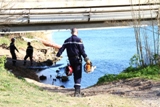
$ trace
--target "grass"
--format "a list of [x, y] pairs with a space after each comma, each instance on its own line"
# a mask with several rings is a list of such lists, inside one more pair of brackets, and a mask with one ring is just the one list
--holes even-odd
[[[11, 41], [10, 42], [11, 37], [7, 36], [4, 36], [0, 37], [0, 44], [4, 44], [3, 43], [7, 45], [8, 47], [10, 45]], [[18, 47], [16, 48], [22, 48], [27, 46], [27, 43], [26, 42], [21, 40], [20, 38], [16, 38], [15, 45], [16, 46]]]
[[[0, 37], [0, 44], [4, 44], [3, 43], [8, 45], [6, 46], [9, 46], [11, 42], [10, 40], [12, 37], [16, 38], [15, 45], [18, 49], [26, 49], [27, 47], [27, 42], [22, 40], [20, 37], [20, 34], [18, 35], [19, 34], [12, 35], [14, 34], [10, 35], [5, 35]], [[27, 38], [31, 38], [32, 39], [36, 37], [42, 38], [42, 36], [44, 40], [45, 39], [48, 39], [46, 38], [48, 37], [43, 37], [44, 36], [44, 33], [40, 32], [33, 32], [31, 33], [25, 33], [21, 35], [21, 36], [25, 36]], [[40, 48], [44, 48], [45, 46], [36, 41], [34, 41], [33, 40], [32, 45], [36, 47], [33, 48], [37, 49]]]
[[0, 39], [0, 44], [6, 43], [4, 44], [7, 44], [9, 47], [10, 42], [9, 38], [7, 37], [9, 36], [1, 36]]
[[[123, 98], [118, 96], [108, 95], [107, 96], [101, 95], [96, 96], [92, 97], [77, 98], [73, 97], [67, 96], [63, 94], [51, 92], [46, 91], [30, 83], [27, 83], [24, 79], [20, 79], [16, 78], [13, 74], [8, 71], [7, 71], [1, 67], [0, 70], [0, 76], [1, 74], [0, 82], [0, 92], [1, 90], [0, 97], [0, 107], [135, 107], [134, 103], [135, 103], [135, 100], [131, 100], [127, 98]], [[137, 100], [136, 102], [139, 103]], [[131, 102], [132, 106], [130, 104]]]
[[[64, 95], [60, 95], [58, 94], [45, 91], [34, 85], [26, 82], [24, 79], [19, 79], [15, 77], [14, 76], [13, 74], [8, 71], [7, 71], [1, 67], [0, 72], [1, 77], [0, 80], [0, 92], [1, 90], [0, 97], [0, 107], [29, 107], [27, 106], [34, 107], [55, 107], [58, 103], [59, 107], [64, 105], [63, 104], [67, 102], [67, 100], [65, 96]], [[64, 102], [61, 104], [59, 104], [59, 102]]]
[[104, 76], [100, 78], [99, 79], [97, 83], [97, 84], [101, 84], [106, 82], [110, 82], [122, 79], [135, 78], [135, 77], [149, 79], [156, 80], [160, 80], [160, 69], [159, 65], [151, 65], [146, 67], [140, 68], [135, 68], [129, 67], [121, 73], [117, 75], [115, 74], [109, 74]]

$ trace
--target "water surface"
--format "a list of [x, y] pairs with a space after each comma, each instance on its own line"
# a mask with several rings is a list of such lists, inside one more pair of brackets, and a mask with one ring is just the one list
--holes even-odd
[[[83, 89], [84, 88], [88, 87], [97, 83], [98, 79], [99, 78], [106, 74], [118, 74], [122, 71], [129, 66], [129, 61], [131, 57], [135, 54], [136, 54], [136, 44], [135, 40], [134, 31], [132, 27], [126, 27], [124, 28], [113, 28], [99, 29], [95, 29], [79, 30], [78, 35], [82, 40], [84, 44], [85, 50], [93, 65], [97, 67], [95, 71], [89, 74], [87, 74], [83, 71], [82, 81], [81, 85]], [[54, 79], [57, 74], [55, 71], [59, 68], [59, 67], [55, 68], [50, 68], [42, 71], [38, 73], [39, 76], [43, 74], [47, 76], [47, 80], [41, 82], [48, 84], [52, 84], [59, 86], [63, 85], [67, 88], [73, 88], [74, 83], [73, 82], [73, 76], [69, 76], [69, 81], [65, 83], [59, 80], [57, 80], [53, 83], [53, 77]], [[66, 30], [62, 31], [54, 31], [52, 36], [52, 40], [57, 43], [62, 45], [65, 39], [71, 36], [70, 32], [69, 30]], [[56, 63], [63, 64], [65, 65], [60, 66], [63, 67], [67, 64], [67, 56], [65, 50], [62, 55], [63, 59]], [[64, 75], [62, 69], [61, 71], [61, 75]], [[83, 65], [85, 64], [83, 60]]]

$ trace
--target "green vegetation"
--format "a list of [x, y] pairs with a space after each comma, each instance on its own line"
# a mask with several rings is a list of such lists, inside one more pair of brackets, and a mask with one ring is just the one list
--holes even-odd
[[[25, 41], [22, 41], [21, 38], [16, 38], [15, 36], [16, 40], [15, 44], [17, 47], [18, 48], [26, 47], [27, 46]], [[7, 44], [5, 45], [9, 46], [11, 41], [10, 40], [11, 36], [9, 39], [9, 37], [5, 35], [6, 36], [0, 37], [0, 44]]]
[[[58, 103], [59, 102], [67, 102], [67, 99], [62, 95], [45, 91], [38, 87], [32, 84], [28, 83], [23, 79], [19, 79], [14, 76], [10, 71], [6, 71], [4, 68], [4, 61], [1, 61], [5, 59], [5, 57], [0, 57], [0, 76], [1, 74], [0, 83], [0, 92], [1, 90], [0, 97], [0, 107], [28, 107], [26, 106], [35, 107], [55, 107]], [[60, 103], [59, 106], [56, 107], [58, 107], [62, 106]], [[63, 99], [60, 98], [64, 97], [63, 98]], [[54, 102], [51, 101], [55, 100], [54, 101]], [[32, 104], [34, 105], [29, 105]]]
[[0, 37], [0, 44], [3, 44], [4, 43], [8, 45], [9, 47], [10, 41], [8, 37], [9, 36], [2, 36], [4, 37]]
[[146, 67], [135, 68], [131, 67], [131, 66], [126, 69], [121, 73], [117, 75], [115, 74], [109, 74], [104, 76], [100, 78], [99, 77], [99, 81], [96, 83], [100, 84], [102, 83], [114, 81], [122, 79], [135, 78], [135, 77], [149, 79], [156, 80], [160, 80], [160, 66], [158, 65], [150, 65]]
[[118, 75], [114, 74], [107, 74], [100, 78], [99, 79], [97, 83], [97, 84], [101, 84], [103, 83], [115, 81], [120, 80], [131, 78], [136, 78], [134, 77], [139, 78], [149, 79], [156, 80], [160, 80], [160, 68], [159, 64], [150, 65], [152, 64], [145, 66], [141, 66], [139, 63], [139, 57], [136, 53], [130, 60], [130, 66], [123, 71], [119, 74]]
[[[0, 46], [2, 44], [6, 44], [8, 48], [8, 46], [9, 46], [11, 42], [10, 40], [13, 36], [16, 40], [15, 43], [15, 46], [19, 49], [26, 49], [27, 47], [27, 42], [23, 40], [22, 40], [21, 36], [23, 36], [27, 38], [33, 39], [34, 38], [33, 34], [34, 35], [34, 33], [25, 33], [23, 34], [19, 35], [21, 34], [9, 35], [5, 35], [0, 37]], [[44, 45], [42, 45], [36, 41], [34, 41], [33, 40], [32, 45], [37, 47], [34, 48], [38, 47], [42, 47]], [[38, 34], [41, 36], [42, 36], [42, 34], [40, 35], [41, 34], [39, 33], [36, 34], [38, 35]], [[35, 38], [36, 37], [37, 37], [36, 35]]]
[[4, 69], [4, 65], [6, 61], [6, 56], [2, 56], [0, 59], [0, 68]]

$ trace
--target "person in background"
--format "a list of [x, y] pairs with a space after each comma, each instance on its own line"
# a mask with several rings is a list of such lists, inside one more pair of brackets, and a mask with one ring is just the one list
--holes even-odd
[[30, 42], [27, 43], [28, 46], [26, 50], [26, 56], [24, 58], [24, 65], [23, 63], [24, 67], [26, 65], [26, 61], [29, 56], [30, 60], [30, 65], [33, 65], [33, 58], [32, 60], [33, 56], [33, 47], [32, 47]]
[[12, 57], [12, 65], [15, 66], [16, 65], [17, 57], [15, 51], [15, 49], [18, 53], [19, 52], [15, 45], [14, 46], [15, 38], [11, 38], [11, 42], [9, 48], [10, 48], [10, 52]]
[[80, 89], [81, 85], [82, 71], [82, 57], [83, 57], [85, 62], [88, 63], [90, 63], [89, 57], [88, 59], [86, 52], [85, 54], [84, 46], [81, 39], [78, 36], [77, 38], [78, 32], [79, 31], [75, 28], [71, 29], [71, 32], [72, 36], [65, 40], [63, 45], [62, 46], [59, 50], [57, 54], [56, 55], [57, 57], [61, 57], [60, 56], [66, 48], [68, 58], [71, 66], [73, 70], [74, 81], [75, 85], [74, 83], [75, 92], [74, 95], [75, 97], [79, 97], [81, 96]]

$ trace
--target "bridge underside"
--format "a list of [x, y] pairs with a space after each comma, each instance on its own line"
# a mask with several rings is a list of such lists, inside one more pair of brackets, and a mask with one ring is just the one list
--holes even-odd
[[[119, 21], [104, 21], [98, 22], [100, 21], [96, 22], [87, 22], [71, 23], [65, 23], [43, 24], [35, 24], [31, 25], [33, 24], [27, 25], [10, 25], [6, 27], [2, 26], [1, 28], [2, 32], [0, 32], [1, 33], [23, 32], [38, 31], [56, 30], [61, 30], [66, 29], [64, 30], [70, 29], [74, 27], [81, 29], [85, 29], [89, 28], [92, 29], [96, 28], [111, 27], [116, 27], [120, 26], [118, 27], [125, 26], [136, 26], [138, 25], [136, 21], [128, 20], [121, 21], [123, 20]], [[148, 20], [140, 21], [139, 25], [157, 25], [157, 20], [152, 19], [151, 21], [150, 19]]]
[[[62, 6], [61, 1], [58, 1], [53, 3], [52, 1], [48, 2], [44, 2], [44, 0], [41, 0], [41, 2], [33, 2], [26, 0], [27, 1], [23, 0], [25, 1], [25, 3], [21, 2], [17, 2], [11, 7], [3, 7], [7, 5], [1, 2], [0, 21], [0, 32], [7, 32], [28, 31], [53, 30], [65, 29], [69, 29], [74, 27], [83, 29], [84, 28], [94, 28], [105, 27], [122, 26], [143, 25], [148, 25], [153, 22], [157, 25], [157, 21], [151, 21], [154, 20], [159, 20], [160, 14], [160, 9], [159, 1], [152, 3], [146, 2], [145, 0], [141, 0], [141, 3], [139, 4], [138, 0], [133, 0], [131, 5], [130, 0], [124, 0], [120, 1], [114, 0], [110, 1], [110, 2], [106, 0], [93, 0], [85, 1], [81, 2], [81, 0], [73, 1], [66, 0], [63, 4], [67, 3], [67, 5]], [[137, 24], [136, 20], [141, 22]], [[4, 6], [2, 6], [2, 4], [4, 4]]]

